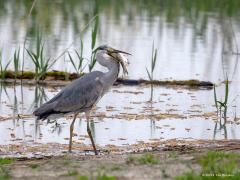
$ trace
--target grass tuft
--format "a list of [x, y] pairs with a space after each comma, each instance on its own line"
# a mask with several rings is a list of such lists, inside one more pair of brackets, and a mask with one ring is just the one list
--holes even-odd
[[11, 158], [0, 158], [0, 165], [10, 164], [14, 162], [15, 160]]
[[201, 172], [197, 173], [193, 171], [187, 172], [182, 175], [175, 178], [177, 180], [184, 180], [213, 179], [240, 179], [240, 172], [238, 167], [238, 163], [240, 156], [239, 154], [221, 152], [211, 151], [199, 159], [199, 163], [201, 166]]
[[112, 171], [117, 171], [121, 170], [121, 167], [117, 165], [113, 165], [111, 168]]
[[159, 162], [154, 155], [150, 153], [147, 153], [139, 157], [129, 156], [127, 160], [127, 163], [131, 164], [142, 165], [149, 165], [158, 164]]
[[209, 152], [199, 160], [199, 162], [202, 167], [202, 173], [210, 173], [210, 172], [214, 174], [229, 174], [234, 173], [237, 167], [237, 158], [239, 158], [240, 156], [236, 154], [231, 153], [219, 152], [211, 151]]
[[96, 180], [115, 180], [118, 179], [114, 176], [102, 175], [100, 175], [96, 177]]
[[11, 176], [9, 170], [2, 167], [0, 167], [0, 180], [5, 180], [10, 179]]
[[77, 176], [78, 175], [78, 171], [76, 170], [70, 170], [69, 172], [68, 170], [67, 176]]
[[30, 164], [29, 167], [33, 169], [37, 169], [39, 166], [39, 164]]
[[78, 177], [79, 179], [80, 180], [93, 180], [91, 179], [100, 180], [116, 180], [118, 179], [114, 176], [110, 176], [103, 174], [105, 175], [99, 175], [93, 178], [94, 177], [82, 176], [82, 175]]

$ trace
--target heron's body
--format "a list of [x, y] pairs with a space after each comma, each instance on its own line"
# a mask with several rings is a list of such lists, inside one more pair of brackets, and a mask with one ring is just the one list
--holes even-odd
[[[45, 119], [52, 115], [71, 113], [75, 113], [86, 112], [92, 109], [92, 108], [109, 89], [117, 79], [119, 72], [119, 65], [116, 61], [112, 61], [109, 65], [109, 63], [105, 66], [108, 68], [108, 72], [104, 73], [99, 71], [94, 71], [83, 76], [77, 79], [60, 91], [57, 95], [37, 109], [34, 113], [40, 119]], [[96, 58], [103, 58], [105, 54], [98, 53]]]
[[[70, 84], [61, 90], [57, 95], [34, 111], [34, 115], [38, 117], [38, 119], [44, 119], [49, 118], [53, 116], [72, 113], [74, 114], [74, 119], [70, 129], [73, 130], [73, 125], [75, 120], [78, 113], [85, 112], [88, 120], [90, 111], [92, 108], [110, 88], [116, 80], [118, 78], [120, 63], [114, 59], [114, 57], [108, 55], [106, 51], [102, 50], [97, 52], [96, 57], [97, 60], [100, 64], [108, 69], [108, 71], [104, 73], [99, 71], [94, 71], [85, 75], [74, 81]], [[91, 132], [88, 124], [88, 129], [89, 135], [93, 144], [95, 152], [96, 153], [95, 145], [91, 136]], [[72, 132], [70, 132], [70, 140], [71, 138]], [[71, 149], [71, 143], [70, 145], [70, 151]]]

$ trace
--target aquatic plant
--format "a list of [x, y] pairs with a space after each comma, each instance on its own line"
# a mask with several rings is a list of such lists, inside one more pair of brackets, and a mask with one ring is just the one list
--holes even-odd
[[217, 113], [219, 113], [221, 118], [222, 117], [223, 117], [226, 124], [227, 111], [228, 105], [227, 106], [228, 101], [229, 91], [229, 82], [228, 77], [225, 82], [225, 94], [224, 101], [222, 101], [217, 98], [216, 87], [214, 84], [214, 96], [215, 106], [217, 110]]
[[[99, 23], [99, 17], [97, 16], [96, 15], [95, 22], [92, 32], [92, 34], [91, 38], [92, 36], [91, 46], [92, 52], [94, 52], [93, 51], [95, 47], [97, 36], [98, 29]], [[91, 54], [91, 60], [88, 66], [89, 70], [90, 73], [94, 67], [96, 63], [96, 53], [93, 53]]]
[[45, 58], [43, 53], [44, 47], [44, 43], [42, 43], [42, 37], [40, 33], [37, 34], [36, 47], [36, 52], [34, 52], [30, 50], [26, 49], [27, 52], [35, 66], [35, 78], [36, 80], [40, 80], [43, 75], [47, 72], [49, 66], [50, 58]]
[[0, 71], [1, 75], [0, 75], [2, 80], [5, 79], [8, 66], [9, 66], [11, 61], [7, 62], [8, 63], [4, 66], [3, 67], [2, 56], [2, 52], [0, 49]]
[[148, 76], [149, 80], [151, 80], [152, 82], [153, 78], [153, 73], [155, 69], [156, 62], [157, 58], [157, 49], [154, 49], [154, 44], [153, 42], [152, 50], [151, 65], [151, 73], [146, 67], [146, 69]]
[[13, 59], [14, 67], [14, 74], [16, 80], [20, 67], [20, 48], [19, 46], [18, 50], [15, 50]]
[[75, 63], [70, 53], [68, 51], [68, 56], [70, 61], [74, 68], [76, 72], [76, 73], [81, 74], [85, 68], [84, 66], [83, 68], [83, 60], [84, 62], [83, 53], [83, 43], [81, 39], [81, 45], [80, 52], [79, 54], [76, 50], [74, 51], [78, 58], [78, 64]]

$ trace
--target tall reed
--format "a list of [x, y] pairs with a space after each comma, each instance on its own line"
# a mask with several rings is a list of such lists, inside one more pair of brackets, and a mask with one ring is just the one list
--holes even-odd
[[153, 74], [154, 72], [157, 59], [157, 49], [154, 48], [154, 42], [152, 46], [152, 50], [151, 65], [151, 69], [150, 70], [152, 71], [149, 71], [146, 67], [146, 69], [148, 76], [149, 80], [151, 80], [152, 82], [153, 78]]

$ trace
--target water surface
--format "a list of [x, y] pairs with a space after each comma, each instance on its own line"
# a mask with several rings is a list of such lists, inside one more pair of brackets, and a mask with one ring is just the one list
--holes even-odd
[[[91, 19], [94, 15], [99, 14], [99, 29], [97, 39], [97, 45], [106, 44], [129, 52], [134, 55], [130, 58], [131, 64], [129, 68], [129, 78], [147, 78], [146, 67], [150, 67], [153, 40], [158, 52], [157, 64], [154, 74], [154, 79], [194, 79], [207, 80], [217, 82], [223, 80], [226, 74], [232, 79], [239, 82], [240, 74], [237, 57], [231, 53], [237, 51], [235, 43], [240, 41], [240, 4], [238, 0], [226, 1], [219, 2], [215, 0], [203, 1], [164, 1], [160, 0], [146, 1], [142, 0], [138, 1], [110, 1], [106, 0], [92, 1], [82, 0], [78, 1], [74, 0], [66, 1], [63, 0], [53, 1], [42, 0], [37, 2], [31, 16], [27, 18], [31, 5], [31, 1], [21, 0], [11, 0], [9, 1], [1, 1], [0, 10], [0, 47], [3, 52], [3, 58], [5, 62], [12, 58], [14, 50], [21, 45], [22, 48], [26, 36], [27, 38], [26, 47], [34, 49], [36, 37], [37, 29], [41, 30], [45, 43], [46, 57], [56, 58], [61, 53], [72, 44], [69, 50], [73, 54], [74, 49], [80, 50], [80, 40], [82, 37], [84, 44], [84, 57], [90, 59], [91, 47], [91, 37], [92, 25], [88, 26], [83, 33], [81, 33], [85, 26]], [[59, 60], [53, 67], [54, 70], [74, 71], [67, 55]], [[33, 64], [25, 52], [25, 69], [35, 70]], [[102, 69], [98, 65], [96, 69]]]

